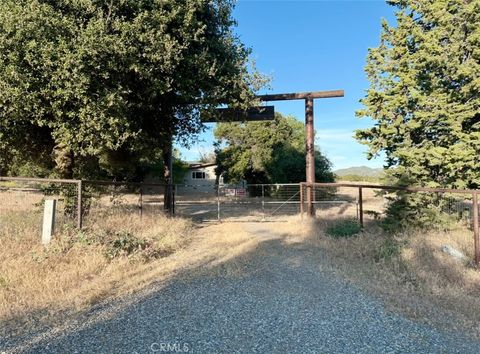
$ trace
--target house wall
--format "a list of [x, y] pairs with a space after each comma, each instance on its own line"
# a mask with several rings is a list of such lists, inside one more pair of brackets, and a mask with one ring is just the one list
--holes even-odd
[[[211, 166], [195, 168], [190, 168], [184, 177], [183, 181], [183, 185], [177, 185], [177, 193], [208, 193], [215, 193], [216, 189], [215, 183], [216, 179], [215, 170], [215, 165]], [[193, 175], [196, 172], [205, 173], [205, 179], [194, 178]], [[220, 177], [220, 184], [223, 184], [223, 179], [224, 178]]]

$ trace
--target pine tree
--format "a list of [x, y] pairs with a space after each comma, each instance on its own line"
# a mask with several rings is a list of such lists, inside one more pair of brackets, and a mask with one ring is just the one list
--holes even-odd
[[358, 117], [371, 117], [375, 122], [373, 128], [357, 131], [357, 140], [369, 146], [369, 158], [374, 157], [381, 152], [385, 153], [389, 176], [397, 183], [435, 187], [480, 188], [480, 0], [402, 0], [389, 3], [398, 8], [396, 15], [397, 26], [392, 26], [383, 20], [380, 46], [369, 50], [366, 70], [371, 86], [362, 102], [365, 108], [357, 112]]

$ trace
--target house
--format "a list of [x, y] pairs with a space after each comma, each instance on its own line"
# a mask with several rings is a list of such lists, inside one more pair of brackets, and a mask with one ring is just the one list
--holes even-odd
[[[214, 163], [204, 163], [196, 161], [187, 162], [188, 166], [188, 170], [183, 179], [182, 184], [177, 187], [185, 191], [189, 191], [193, 192], [195, 191], [203, 193], [214, 192], [216, 191], [216, 187], [217, 177], [215, 172], [216, 164]], [[223, 183], [223, 176], [220, 176], [218, 182], [221, 186]]]

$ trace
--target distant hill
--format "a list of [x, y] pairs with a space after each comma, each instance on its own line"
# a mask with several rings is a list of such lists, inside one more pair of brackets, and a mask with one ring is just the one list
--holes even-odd
[[353, 176], [351, 175], [366, 177], [381, 177], [383, 174], [383, 168], [372, 168], [365, 166], [357, 166], [353, 167], [341, 169], [340, 169], [333, 171], [336, 175], [340, 177], [345, 176]]

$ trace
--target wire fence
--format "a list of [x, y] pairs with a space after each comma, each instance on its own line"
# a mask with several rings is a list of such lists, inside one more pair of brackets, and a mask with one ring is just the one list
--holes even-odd
[[288, 215], [298, 214], [300, 210], [300, 184], [248, 184], [244, 185], [222, 185], [218, 186], [204, 185], [175, 185], [175, 214], [205, 220], [257, 220], [278, 219]]
[[46, 199], [52, 199], [56, 200], [56, 206], [54, 218], [55, 221], [54, 228], [60, 230], [66, 226], [71, 225], [75, 227], [81, 227], [82, 218], [78, 211], [79, 190], [81, 191], [81, 182], [77, 180], [45, 179], [14, 178], [10, 177], [0, 177], [0, 225], [2, 229], [14, 224], [14, 221], [25, 225], [29, 223], [36, 225], [41, 225], [43, 216], [43, 204]]
[[157, 183], [147, 183], [100, 181], [94, 181], [90, 180], [83, 183], [84, 206], [83, 213], [83, 218], [87, 221], [93, 218], [127, 214], [138, 214], [141, 218], [143, 215], [164, 213], [164, 206], [165, 184]]
[[5, 225], [15, 218], [30, 218], [33, 224], [41, 225], [44, 201], [49, 198], [57, 201], [55, 211], [55, 221], [54, 228], [58, 231], [69, 225], [80, 228], [86, 223], [94, 223], [99, 219], [115, 215], [136, 214], [140, 217], [146, 214], [158, 214], [164, 212], [164, 198], [165, 184], [103, 181], [92, 181], [52, 179], [5, 177], [0, 177], [0, 222]]
[[[328, 220], [343, 218], [356, 218], [363, 227], [368, 223], [385, 217], [389, 208], [398, 208], [397, 213], [405, 218], [414, 218], [427, 219], [442, 218], [447, 222], [457, 222], [472, 230], [475, 250], [475, 263], [480, 264], [480, 242], [478, 190], [464, 190], [433, 188], [415, 188], [377, 185], [337, 183], [317, 183], [313, 184], [301, 183], [301, 193], [300, 212], [303, 218], [304, 214]], [[422, 215], [413, 215], [408, 213], [416, 213], [416, 210], [423, 210]], [[412, 204], [421, 208], [409, 208]]]
[[[370, 222], [384, 217], [388, 208], [392, 207], [395, 200], [401, 209], [401, 198], [407, 199], [414, 194], [416, 204], [426, 206], [433, 212], [443, 215], [453, 221], [461, 223], [474, 232], [476, 261], [480, 263], [479, 209], [477, 190], [464, 190], [421, 188], [410, 188], [363, 184], [334, 183], [292, 184], [202, 185], [173, 185], [174, 197], [174, 214], [198, 220], [246, 220], [253, 221], [280, 220], [292, 215], [310, 215], [329, 220], [344, 218], [356, 218], [362, 227]], [[114, 215], [137, 214], [140, 218], [146, 214], [165, 214], [164, 202], [167, 185], [159, 183], [145, 183], [28, 178], [0, 177], [0, 224], [7, 225], [11, 219], [31, 218], [41, 226], [44, 199], [55, 199], [57, 203], [55, 218], [55, 228], [59, 230], [66, 225], [71, 225], [81, 228], [84, 222], [95, 222], [95, 219]]]

